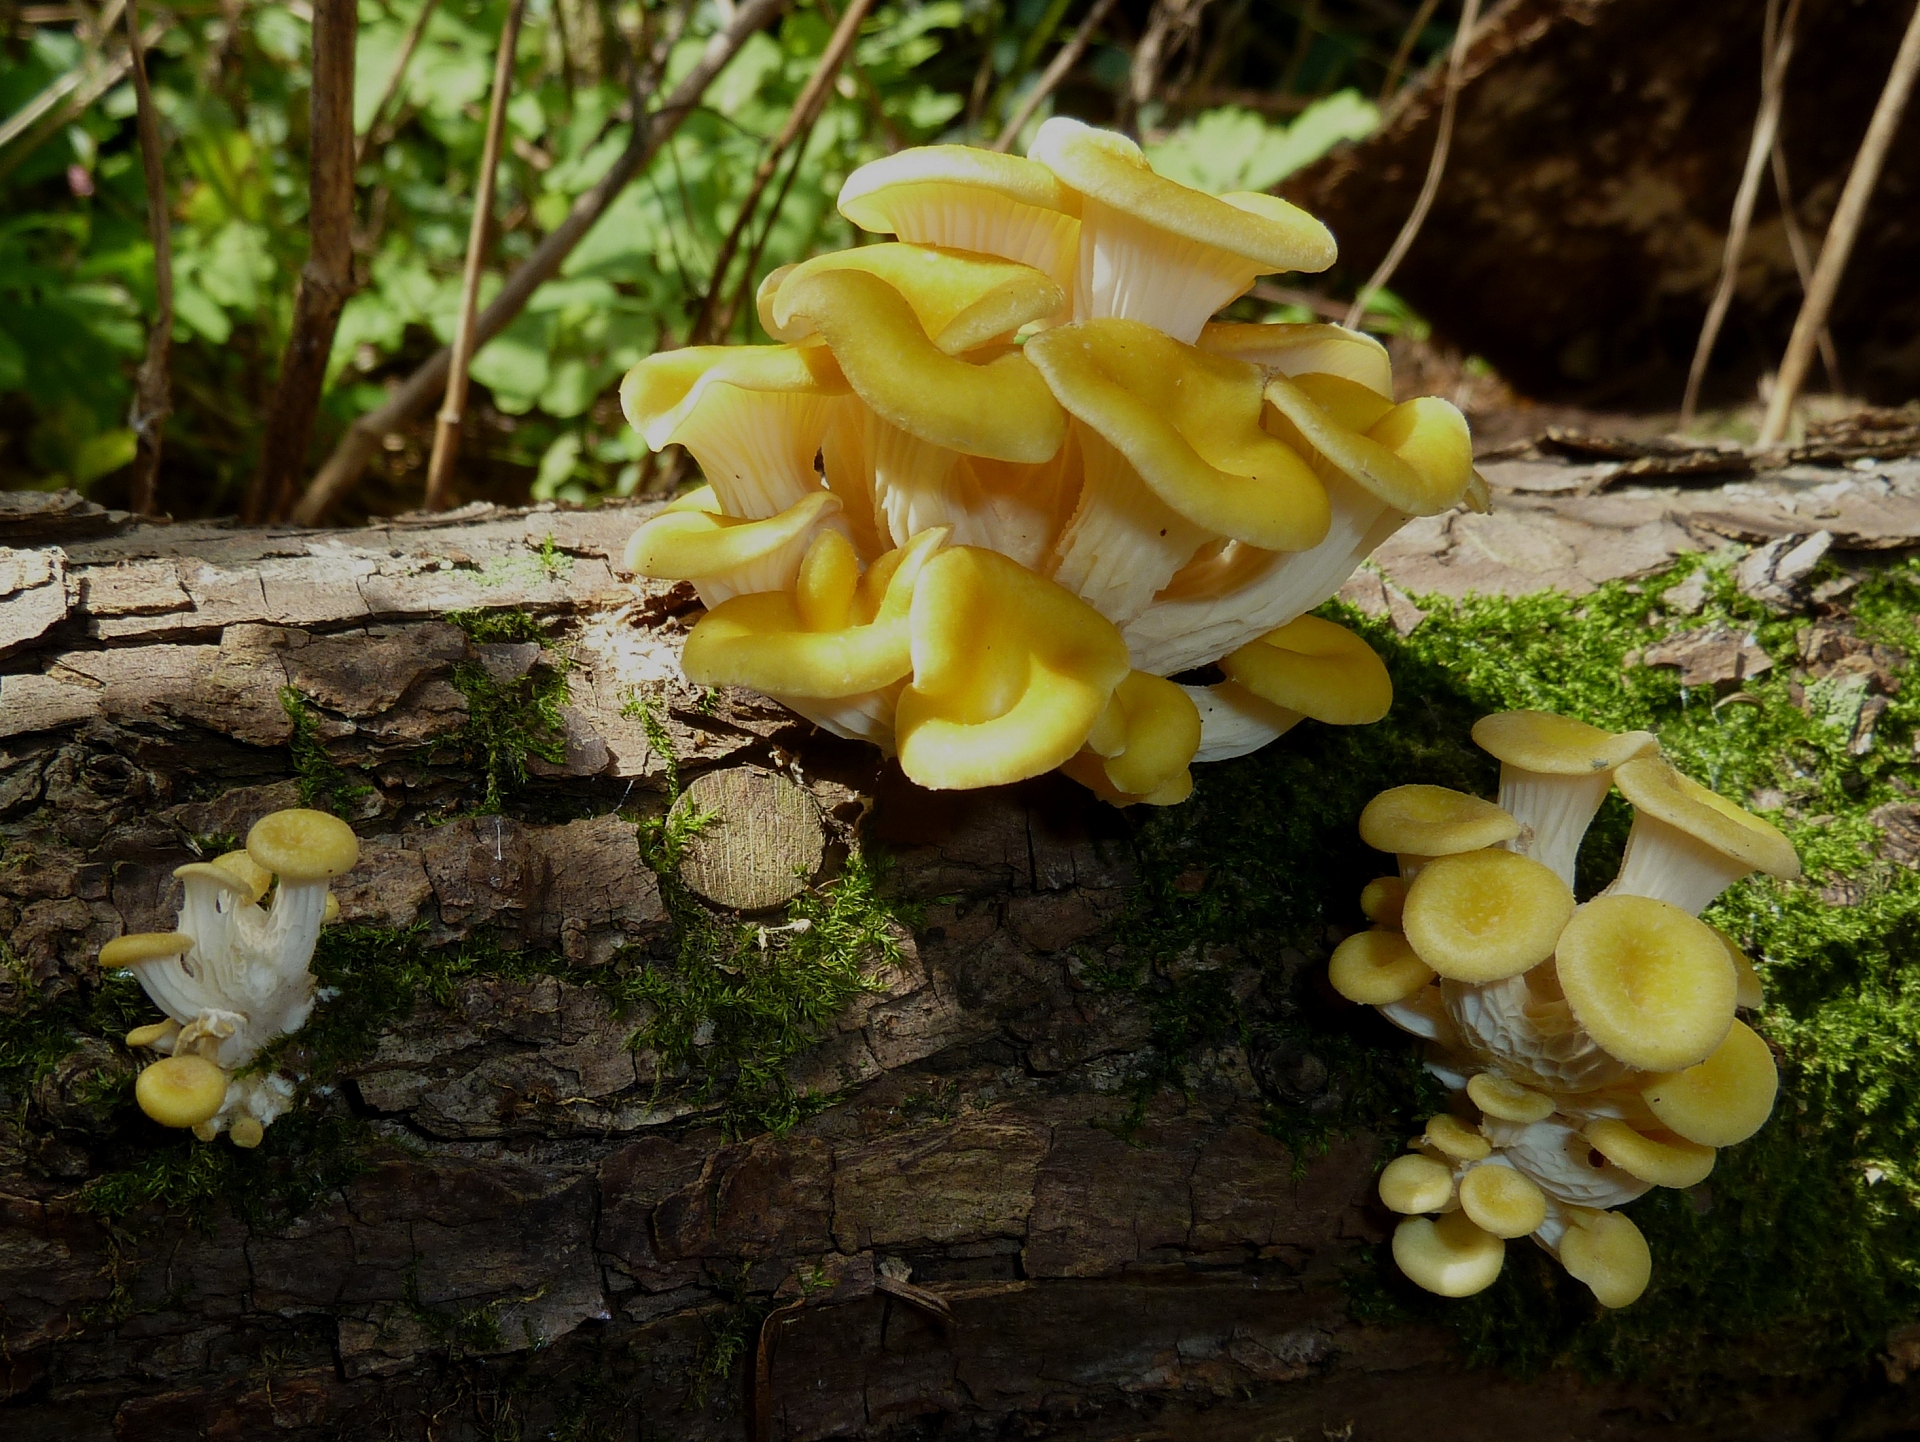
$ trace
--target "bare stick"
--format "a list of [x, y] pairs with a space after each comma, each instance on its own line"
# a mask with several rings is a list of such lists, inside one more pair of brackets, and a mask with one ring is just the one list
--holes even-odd
[[[643, 171], [697, 103], [709, 84], [746, 41], [779, 14], [788, 0], [746, 0], [736, 11], [732, 24], [711, 38], [700, 59], [652, 115], [636, 115], [632, 139], [601, 180], [577, 199], [565, 220], [541, 241], [475, 321], [474, 346], [483, 347], [518, 315], [536, 290], [556, 273], [569, 254], [631, 180]], [[315, 525], [333, 504], [354, 486], [383, 437], [407, 424], [443, 388], [450, 369], [451, 349], [443, 346], [394, 390], [385, 404], [355, 420], [310, 484], [291, 517], [299, 524]]]
[[1763, 49], [1760, 103], [1740, 184], [1735, 195], [1718, 282], [1703, 321], [1689, 371], [1679, 415], [1678, 428], [1684, 434], [1693, 424], [1702, 383], [1737, 284], [1739, 267], [1764, 173], [1777, 136], [1786, 72], [1793, 48], [1793, 30], [1801, 0], [1788, 0], [1785, 18], [1779, 17], [1779, 0], [1768, 0], [1765, 21], [1766, 42]]
[[724, 336], [730, 332], [735, 318], [748, 306], [755, 288], [754, 277], [766, 244], [780, 217], [805, 157], [804, 152], [815, 127], [811, 122], [792, 147], [791, 159], [758, 236], [749, 250], [739, 283], [726, 309], [721, 313], [712, 327], [713, 335]]
[[352, 118], [357, 10], [356, 0], [315, 0], [312, 27], [313, 58], [310, 104], [310, 250], [296, 290], [291, 330], [266, 425], [260, 465], [247, 499], [246, 519], [256, 522], [285, 515], [302, 477], [339, 316], [353, 290], [351, 235], [354, 194], [354, 138]]
[[444, 509], [458, 447], [469, 383], [478, 292], [494, 204], [497, 172], [504, 132], [506, 105], [511, 88], [516, 49], [525, 0], [510, 0], [499, 44], [469, 234], [461, 296], [444, 399], [438, 417], [425, 487], [424, 507], [428, 512]]
[[1467, 52], [1477, 24], [1480, 0], [1465, 0], [1462, 16], [1452, 46], [1436, 140], [1425, 180], [1414, 207], [1385, 257], [1359, 291], [1343, 322], [1349, 328], [1357, 327], [1369, 307], [1375, 293], [1388, 283], [1417, 236], [1438, 190], [1447, 159]]
[[1096, 0], [1095, 4], [1031, 89], [1027, 93], [991, 148], [1003, 153], [1010, 149], [1027, 123], [1045, 100], [1064, 79], [1085, 51], [1095, 30], [1113, 8], [1115, 0]]
[[[1781, 209], [1781, 217], [1789, 247], [1804, 294], [1811, 282], [1814, 261], [1804, 231], [1795, 212], [1781, 137], [1776, 129], [1771, 155], [1772, 174]], [[1845, 392], [1830, 326], [1823, 324], [1818, 335], [1818, 346], [1828, 378], [1830, 392], [1837, 397], [1844, 396]]]
[[711, 267], [709, 283], [688, 333], [689, 346], [707, 342], [733, 259], [784, 153], [801, 133], [811, 129], [874, 1], [852, 0], [839, 19], [811, 75], [792, 104], [782, 126], [757, 165], [747, 193]]
[[1420, 6], [1405, 32], [1389, 66], [1379, 97], [1382, 104], [1389, 100], [1397, 87], [1421, 35], [1438, 7], [1439, 0], [1421, 0]]
[[355, 167], [365, 162], [366, 156], [386, 119], [388, 108], [399, 94], [412, 59], [427, 26], [440, 0], [424, 0], [421, 10], [406, 36], [385, 87], [364, 131], [356, 142]]
[[1783, 438], [1812, 356], [1819, 331], [1826, 321], [1889, 148], [1920, 70], [1920, 4], [1915, 7], [1865, 135], [1848, 176], [1784, 354], [1759, 437], [1760, 445], [1773, 445]]
[[162, 139], [144, 60], [135, 0], [126, 0], [125, 17], [136, 97], [136, 125], [143, 166], [149, 228], [154, 252], [156, 312], [137, 380], [129, 420], [137, 445], [130, 490], [130, 510], [141, 516], [155, 513], [157, 481], [165, 422], [171, 414], [170, 356], [174, 306], [170, 222], [164, 177]]
[[93, 72], [99, 58], [99, 49], [120, 18], [126, 0], [110, 0], [100, 17], [98, 28], [86, 34], [88, 47], [82, 61], [43, 89], [0, 125], [0, 147], [4, 147], [25, 133], [69, 95], [80, 89]]

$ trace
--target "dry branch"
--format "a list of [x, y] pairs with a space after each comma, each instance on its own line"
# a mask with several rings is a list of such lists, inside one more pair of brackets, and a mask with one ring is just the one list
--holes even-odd
[[366, 130], [359, 136], [355, 150], [355, 165], [362, 164], [387, 116], [388, 109], [400, 92], [412, 59], [427, 26], [440, 0], [424, 0], [421, 10], [406, 36], [382, 94], [369, 120]]
[[136, 94], [136, 125], [143, 167], [149, 229], [154, 253], [156, 314], [139, 371], [129, 421], [137, 445], [130, 490], [130, 509], [137, 514], [151, 514], [156, 510], [157, 477], [165, 422], [172, 413], [170, 363], [174, 305], [170, 224], [163, 165], [163, 144], [145, 65], [136, 3], [126, 0], [125, 13], [130, 62]]
[[[538, 287], [557, 273], [562, 263], [629, 181], [641, 173], [698, 102], [708, 85], [751, 35], [768, 25], [785, 7], [787, 0], [749, 0], [737, 9], [730, 24], [710, 39], [701, 58], [657, 110], [636, 118], [632, 140], [598, 183], [579, 197], [563, 222], [545, 237], [478, 318], [473, 331], [476, 350], [501, 332], [521, 311]], [[444, 385], [451, 361], [451, 349], [444, 346], [399, 385], [385, 404], [355, 420], [308, 487], [292, 516], [301, 524], [314, 524], [355, 484], [382, 437], [408, 423]]]
[[991, 148], [1003, 153], [1009, 150], [1025, 126], [1044, 101], [1063, 80], [1085, 51], [1095, 30], [1113, 8], [1115, 0], [1096, 0], [1095, 4], [1031, 89], [1027, 93]]
[[1391, 61], [1378, 98], [1383, 104], [1392, 97], [1405, 70], [1419, 39], [1438, 7], [1439, 0], [1421, 0], [1420, 7], [1407, 27]]
[[[1811, 284], [1814, 260], [1803, 229], [1795, 212], [1784, 147], [1777, 129], [1771, 152], [1771, 169], [1781, 211], [1783, 226], [1789, 249], [1803, 293]], [[1841, 376], [1836, 348], [1829, 325], [1823, 324], [1816, 339], [1827, 374], [1830, 392], [1837, 397], [1845, 394]]]
[[507, 105], [525, 0], [510, 0], [497, 52], [487, 124], [479, 166], [460, 301], [445, 395], [437, 423], [425, 487], [424, 508], [429, 511], [444, 509], [459, 442], [474, 347], [473, 335], [478, 293], [494, 202]]
[[260, 465], [246, 501], [247, 519], [258, 520], [283, 516], [292, 505], [305, 464], [339, 317], [353, 289], [351, 232], [353, 218], [355, 154], [353, 103], [357, 7], [353, 0], [316, 0], [312, 24], [313, 52], [310, 109], [310, 251], [295, 294], [293, 320], [263, 438]]
[[1763, 446], [1783, 439], [1791, 413], [1812, 358], [1818, 333], [1824, 325], [1888, 151], [1920, 69], [1920, 6], [1916, 4], [1830, 225], [1785, 352], [1758, 439]]

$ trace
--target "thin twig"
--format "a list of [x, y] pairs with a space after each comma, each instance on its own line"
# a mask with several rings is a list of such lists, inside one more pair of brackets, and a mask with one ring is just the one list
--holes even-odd
[[1842, 192], [1781, 363], [1759, 436], [1759, 444], [1771, 446], [1783, 438], [1813, 353], [1818, 332], [1826, 322], [1889, 147], [1896, 132], [1920, 70], [1920, 6], [1916, 5]]
[[1480, 0], [1464, 0], [1463, 12], [1451, 51], [1436, 138], [1426, 177], [1415, 204], [1387, 254], [1358, 293], [1343, 322], [1349, 329], [1357, 326], [1366, 313], [1376, 292], [1384, 287], [1392, 277], [1417, 236], [1440, 186], [1450, 145], [1465, 62], [1478, 18]]
[[[1810, 286], [1813, 269], [1813, 256], [1794, 208], [1782, 138], [1776, 129], [1771, 154], [1772, 176], [1779, 201], [1783, 226], [1790, 251], [1803, 292]], [[1827, 375], [1831, 394], [1837, 397], [1845, 395], [1836, 349], [1829, 325], [1823, 324], [1818, 334], [1817, 343]]]
[[[744, 310], [751, 316], [750, 298], [755, 290], [754, 280], [766, 244], [779, 220], [805, 157], [805, 152], [818, 119], [817, 115], [791, 148], [791, 159], [756, 239], [750, 249], [733, 297], [712, 328], [714, 336], [724, 336], [730, 332], [735, 318]], [[751, 319], [747, 330], [751, 337]]]
[[785, 151], [803, 131], [810, 131], [875, 0], [852, 0], [839, 19], [813, 71], [792, 104], [782, 126], [758, 163], [738, 212], [712, 263], [709, 282], [687, 336], [689, 346], [706, 343], [734, 256]]
[[1421, 0], [1420, 6], [1405, 32], [1394, 54], [1379, 95], [1380, 102], [1384, 104], [1391, 98], [1420, 38], [1438, 7], [1439, 0]]
[[1155, 0], [1145, 30], [1133, 53], [1127, 90], [1123, 93], [1118, 128], [1131, 131], [1137, 127], [1140, 111], [1152, 97], [1168, 59], [1179, 49], [1195, 26], [1208, 0]]
[[510, 0], [498, 48], [483, 148], [479, 167], [464, 270], [461, 298], [443, 404], [439, 412], [425, 486], [424, 509], [430, 512], [445, 509], [453, 465], [458, 451], [464, 408], [469, 386], [478, 293], [494, 203], [507, 106], [525, 0]]
[[427, 26], [440, 0], [424, 0], [421, 10], [405, 37], [399, 54], [365, 130], [357, 140], [355, 154], [356, 168], [363, 163], [385, 120], [388, 109], [400, 92], [411, 61]]
[[283, 517], [294, 501], [303, 474], [339, 318], [353, 288], [354, 131], [353, 103], [357, 0], [316, 0], [313, 11], [309, 141], [310, 158], [309, 253], [295, 292], [292, 322], [279, 376], [267, 416], [259, 467], [247, 498], [246, 519], [255, 522]]
[[86, 37], [89, 43], [81, 62], [49, 84], [0, 125], [0, 147], [4, 147], [25, 133], [69, 95], [78, 90], [94, 71], [101, 47], [120, 19], [126, 0], [109, 0], [96, 28]]
[[1116, 0], [1098, 0], [1033, 86], [1027, 93], [991, 148], [1003, 153], [1009, 150], [1033, 115], [1076, 64], [1086, 49], [1095, 30], [1113, 8]]
[[[732, 23], [710, 39], [701, 56], [655, 112], [636, 115], [629, 144], [598, 182], [576, 200], [567, 217], [536, 246], [476, 320], [473, 340], [477, 349], [498, 334], [522, 311], [534, 292], [557, 272], [561, 264], [631, 180], [648, 166], [722, 69], [753, 34], [758, 33], [783, 10], [788, 0], [748, 0], [737, 9]], [[312, 526], [356, 483], [382, 438], [407, 424], [444, 386], [451, 362], [451, 347], [441, 348], [394, 389], [383, 405], [361, 416], [348, 429], [309, 486], [292, 516], [297, 523]]]
[[1767, 0], [1761, 73], [1760, 102], [1742, 175], [1734, 200], [1718, 281], [1702, 324], [1688, 374], [1677, 425], [1683, 433], [1692, 427], [1701, 388], [1712, 352], [1735, 291], [1739, 269], [1767, 161], [1777, 138], [1786, 71], [1793, 50], [1793, 33], [1801, 0], [1787, 0], [1785, 16], [1780, 16], [1780, 0]]
[[156, 312], [137, 380], [128, 422], [138, 443], [131, 480], [129, 509], [140, 516], [156, 513], [157, 481], [165, 423], [171, 414], [170, 356], [174, 305], [171, 242], [171, 218], [166, 196], [162, 138], [145, 64], [136, 3], [126, 0], [125, 17], [136, 100], [136, 126], [143, 167], [149, 229], [154, 253]]

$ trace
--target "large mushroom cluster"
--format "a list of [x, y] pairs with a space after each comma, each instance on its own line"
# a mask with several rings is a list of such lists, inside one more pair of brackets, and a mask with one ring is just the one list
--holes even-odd
[[358, 862], [358, 841], [348, 824], [324, 812], [293, 808], [266, 815], [249, 831], [245, 849], [177, 868], [184, 895], [175, 932], [126, 934], [101, 947], [101, 969], [130, 968], [167, 1019], [135, 1030], [125, 1038], [129, 1047], [159, 1054], [136, 1079], [135, 1097], [143, 1112], [165, 1127], [190, 1128], [205, 1142], [226, 1131], [238, 1147], [257, 1147], [267, 1126], [287, 1111], [295, 1092], [292, 1080], [275, 1072], [245, 1070], [267, 1043], [301, 1028], [312, 1010], [317, 985], [308, 967], [322, 926], [339, 912], [328, 883]]
[[955, 145], [914, 148], [856, 170], [839, 194], [840, 211], [862, 229], [896, 237], [774, 270], [757, 294], [758, 319], [776, 345], [679, 348], [646, 359], [623, 382], [624, 411], [651, 447], [685, 446], [708, 481], [636, 531], [625, 559], [637, 574], [692, 583], [708, 609], [686, 641], [682, 670], [696, 685], [752, 687], [826, 729], [895, 751], [907, 776], [928, 788], [980, 788], [1062, 769], [1116, 803], [1176, 804], [1191, 790], [1190, 763], [1250, 753], [1306, 717], [1341, 725], [1377, 720], [1392, 699], [1386, 670], [1360, 638], [1306, 614], [1333, 594], [1365, 555], [1409, 518], [1454, 507], [1473, 485], [1470, 438], [1460, 413], [1438, 398], [1394, 402], [1387, 353], [1371, 338], [1333, 325], [1209, 323], [1263, 273], [1324, 270], [1336, 258], [1332, 235], [1309, 214], [1265, 193], [1205, 195], [1157, 175], [1131, 140], [1059, 117], [1043, 125], [1025, 159]]
[[[1398, 874], [1369, 882], [1360, 902], [1374, 928], [1342, 941], [1329, 962], [1332, 986], [1427, 1042], [1427, 1067], [1454, 1092], [1454, 1103], [1381, 1172], [1379, 1196], [1403, 1218], [1392, 1239], [1395, 1262], [1419, 1286], [1448, 1297], [1466, 1296], [1488, 1287], [1502, 1270], [1506, 1241], [1530, 1235], [1610, 1308], [1636, 1301], [1652, 1276], [1648, 1243], [1620, 1208], [1656, 1186], [1691, 1188], [1711, 1173], [1718, 1149], [1749, 1138], [1770, 1116], [1778, 1079], [1769, 1046], [1735, 1014], [1762, 1003], [1760, 983], [1746, 955], [1697, 914], [1727, 886], [1755, 871], [1790, 880], [1801, 868], [1781, 832], [1675, 770], [1645, 731], [1616, 735], [1551, 713], [1519, 711], [1482, 718], [1473, 739], [1502, 763], [1499, 805], [1443, 787], [1410, 784], [1381, 793], [1361, 813], [1361, 839], [1398, 857]], [[1571, 888], [1581, 839], [1609, 789], [1616, 786], [1635, 811], [1624, 858], [1612, 885], [1580, 906]]]

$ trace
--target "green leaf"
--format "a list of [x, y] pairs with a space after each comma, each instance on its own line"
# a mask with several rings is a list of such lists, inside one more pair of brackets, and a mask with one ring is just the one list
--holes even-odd
[[93, 436], [80, 443], [73, 453], [71, 463], [74, 482], [83, 489], [93, 481], [131, 463], [137, 451], [137, 439], [132, 429], [120, 428]]
[[27, 376], [27, 363], [25, 351], [6, 331], [0, 329], [0, 392], [16, 390], [24, 386]]
[[1215, 194], [1243, 190], [1265, 191], [1295, 171], [1321, 157], [1336, 144], [1368, 135], [1378, 124], [1378, 107], [1353, 90], [1344, 90], [1314, 103], [1289, 125], [1273, 125], [1258, 114], [1232, 105], [1201, 113], [1160, 142], [1145, 147], [1155, 169], [1180, 183]]
[[553, 329], [552, 314], [524, 313], [476, 355], [472, 367], [473, 378], [488, 386], [499, 409], [508, 414], [523, 414], [532, 409], [550, 377], [549, 353]]
[[580, 457], [582, 446], [580, 434], [576, 431], [566, 431], [551, 443], [542, 457], [532, 491], [535, 500], [552, 500], [565, 483], [572, 478]]

